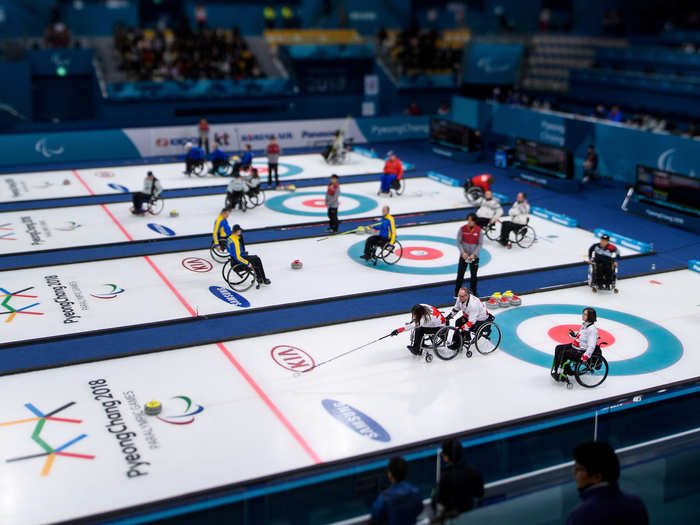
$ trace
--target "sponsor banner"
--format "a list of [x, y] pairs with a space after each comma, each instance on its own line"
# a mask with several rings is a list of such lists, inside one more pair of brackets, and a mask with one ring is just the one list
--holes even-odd
[[365, 142], [395, 141], [402, 140], [427, 139], [429, 135], [429, 116], [414, 116], [412, 117], [386, 117], [362, 118], [354, 119]]
[[696, 272], [700, 272], [700, 261], [698, 260], [690, 260], [688, 265], [689, 269]]
[[543, 208], [537, 207], [531, 207], [531, 213], [536, 216], [559, 224], [573, 228], [577, 227], [578, 223], [576, 219], [560, 214], [551, 211]]
[[459, 187], [463, 185], [461, 182], [455, 179], [446, 175], [433, 171], [427, 171], [427, 177], [431, 179], [446, 185]]
[[306, 372], [314, 368], [316, 364], [312, 356], [303, 350], [294, 346], [286, 345], [277, 345], [271, 349], [270, 354], [274, 362], [281, 367], [294, 372]]
[[[314, 120], [279, 121], [251, 123], [219, 124], [210, 124], [210, 142], [218, 139], [224, 151], [241, 151], [247, 143], [255, 150], [262, 150], [267, 146], [270, 138], [274, 136], [282, 149], [304, 147], [322, 147], [332, 141], [336, 130], [344, 130], [346, 143], [363, 143], [367, 141], [357, 125], [354, 119], [320, 119]], [[195, 144], [199, 141], [196, 126], [174, 126], [170, 127], [125, 129], [126, 134], [137, 148], [141, 156], [184, 155], [187, 142]]]
[[246, 298], [234, 291], [222, 286], [210, 286], [209, 290], [215, 297], [228, 304], [241, 307], [242, 308], [246, 308], [250, 307], [250, 302]]
[[637, 252], [644, 253], [653, 251], [653, 246], [651, 243], [647, 243], [621, 235], [605, 229], [598, 228], [594, 230], [594, 234], [598, 237], [604, 234], [610, 235], [610, 241], [614, 244], [628, 248]]

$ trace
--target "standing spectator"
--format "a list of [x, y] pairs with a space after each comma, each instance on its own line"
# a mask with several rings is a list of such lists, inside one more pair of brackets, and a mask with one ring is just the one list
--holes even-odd
[[204, 116], [200, 121], [198, 127], [198, 134], [199, 138], [198, 143], [199, 148], [204, 147], [207, 155], [209, 155], [209, 124]]
[[327, 232], [337, 233], [339, 225], [338, 216], [338, 211], [340, 191], [338, 176], [334, 173], [331, 178], [330, 184], [328, 185], [325, 197], [325, 203], [328, 209], [328, 215], [330, 223]]
[[266, 153], [268, 164], [268, 187], [272, 186], [273, 171], [275, 180], [274, 185], [275, 189], [279, 185], [278, 166], [278, 161], [281, 154], [281, 148], [277, 142], [275, 137], [271, 136], [268, 144], [266, 148]]
[[477, 275], [479, 264], [479, 253], [483, 243], [484, 232], [476, 223], [477, 218], [474, 213], [470, 213], [467, 218], [467, 223], [458, 230], [456, 240], [460, 255], [454, 295], [457, 298], [459, 290], [463, 284], [464, 275], [468, 265], [470, 270], [470, 290], [472, 294], [478, 297], [477, 290]]
[[200, 33], [206, 25], [207, 21], [207, 14], [206, 7], [202, 4], [198, 4], [195, 8], [195, 20], [199, 28]]
[[572, 511], [567, 520], [567, 525], [582, 525], [586, 524], [607, 525], [615, 525], [623, 523], [627, 525], [645, 525], [649, 523], [648, 514], [645, 505], [639, 497], [621, 492], [618, 483], [620, 472], [619, 461], [614, 450], [609, 444], [602, 442], [586, 442], [578, 445], [573, 452], [575, 462], [573, 470], [574, 477], [582, 502]]
[[263, 14], [265, 21], [265, 27], [268, 29], [272, 29], [275, 27], [277, 14], [275, 8], [269, 5], [263, 8]]
[[623, 116], [618, 106], [612, 106], [610, 111], [607, 116], [607, 119], [612, 121], [615, 122], [620, 122], [623, 120]]
[[593, 145], [589, 145], [587, 149], [587, 155], [584, 161], [583, 166], [583, 177], [582, 182], [588, 182], [592, 178], [597, 178], [598, 160], [598, 156]]
[[59, 21], [47, 26], [44, 33], [44, 43], [47, 48], [67, 48], [70, 44], [72, 36], [66, 25], [63, 22]]
[[450, 518], [472, 509], [476, 501], [484, 497], [484, 485], [481, 473], [473, 466], [463, 459], [463, 450], [460, 442], [454, 438], [450, 438], [443, 441], [441, 455], [444, 462], [438, 486], [434, 492], [431, 502], [434, 511], [443, 518]]
[[424, 510], [418, 488], [405, 480], [408, 468], [407, 462], [403, 458], [396, 456], [390, 459], [387, 473], [391, 486], [382, 492], [373, 503], [369, 524], [374, 525], [384, 524], [391, 525], [411, 525], [415, 523], [417, 516]]

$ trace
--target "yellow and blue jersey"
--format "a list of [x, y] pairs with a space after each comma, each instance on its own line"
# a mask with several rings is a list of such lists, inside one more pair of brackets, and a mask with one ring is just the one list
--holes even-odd
[[233, 260], [238, 263], [248, 265], [249, 261], [245, 257], [245, 253], [242, 240], [239, 235], [231, 234], [228, 238], [228, 244], [227, 248], [230, 255]]
[[215, 221], [213, 233], [213, 241], [216, 245], [227, 239], [231, 233], [231, 229], [226, 219], [222, 215], [218, 215], [217, 219]]
[[379, 235], [384, 238], [387, 239], [390, 244], [394, 244], [396, 239], [396, 231], [394, 218], [388, 213], [382, 220], [379, 227]]

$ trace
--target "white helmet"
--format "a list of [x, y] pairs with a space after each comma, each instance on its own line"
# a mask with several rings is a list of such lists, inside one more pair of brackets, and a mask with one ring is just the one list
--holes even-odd
[[192, 142], [187, 142], [185, 145], [185, 149], [189, 150], [189, 148], [190, 150], [193, 146]]

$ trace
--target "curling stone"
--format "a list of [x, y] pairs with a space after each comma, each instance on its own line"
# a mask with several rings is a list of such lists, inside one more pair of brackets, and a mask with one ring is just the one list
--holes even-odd
[[155, 400], [152, 400], [145, 404], [144, 409], [145, 414], [150, 415], [157, 415], [161, 413], [162, 407], [161, 403]]
[[172, 217], [177, 217], [179, 216], [179, 212], [176, 210], [171, 210], [169, 214], [171, 218]]
[[520, 297], [514, 294], [510, 297], [510, 305], [513, 306], [520, 306], [522, 303], [522, 301]]
[[291, 266], [292, 269], [296, 269], [297, 270], [302, 268], [303, 267], [303, 263], [298, 259], [292, 261]]

